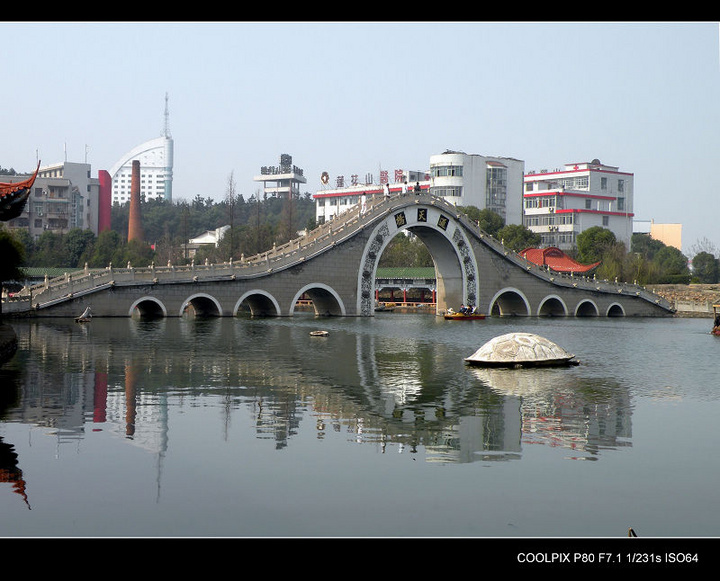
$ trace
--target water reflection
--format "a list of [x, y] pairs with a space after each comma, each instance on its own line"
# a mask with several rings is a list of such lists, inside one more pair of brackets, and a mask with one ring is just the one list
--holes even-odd
[[628, 390], [615, 381], [583, 376], [582, 367], [570, 369], [512, 370], [481, 370], [466, 367], [462, 360], [478, 343], [477, 338], [453, 336], [452, 342], [436, 337], [433, 324], [406, 319], [407, 329], [376, 320], [332, 320], [321, 324], [330, 330], [329, 337], [310, 337], [308, 333], [319, 325], [316, 319], [299, 317], [291, 320], [165, 319], [155, 321], [95, 320], [87, 326], [61, 320], [15, 324], [19, 347], [15, 358], [1, 369], [4, 397], [0, 411], [2, 420], [52, 428], [61, 442], [82, 439], [86, 429], [107, 431], [151, 452], [163, 454], [169, 444], [169, 409], [219, 406], [226, 424], [237, 410], [251, 414], [255, 439], [272, 439], [280, 450], [302, 430], [314, 430], [314, 437], [322, 441], [330, 431], [347, 433], [348, 440], [413, 453], [423, 447], [428, 463], [520, 460], [523, 446], [540, 444], [567, 449], [571, 458], [597, 459], [601, 450], [629, 445], [631, 409]]
[[585, 377], [575, 374], [568, 374], [566, 368], [490, 369], [473, 369], [472, 373], [493, 390], [517, 401], [521, 420], [523, 444], [540, 443], [567, 449], [572, 453], [571, 458], [597, 460], [600, 449], [610, 449], [630, 445], [631, 430], [630, 413], [631, 405], [628, 390], [621, 387], [614, 379]]

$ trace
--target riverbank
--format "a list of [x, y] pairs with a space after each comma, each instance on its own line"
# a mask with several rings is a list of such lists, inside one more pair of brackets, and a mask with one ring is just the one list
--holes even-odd
[[676, 316], [683, 317], [712, 317], [713, 313], [712, 304], [720, 304], [720, 284], [714, 284], [665, 285], [656, 285], [648, 286], [647, 289], [664, 298], [673, 304], [677, 312]]

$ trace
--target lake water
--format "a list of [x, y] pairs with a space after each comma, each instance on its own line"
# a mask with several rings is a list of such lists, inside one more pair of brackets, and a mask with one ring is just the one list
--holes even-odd
[[[19, 351], [0, 371], [0, 537], [626, 537], [629, 526], [645, 537], [717, 537], [720, 533], [720, 499], [718, 337], [710, 336], [710, 319], [492, 319], [456, 323], [431, 315], [384, 313], [372, 318], [317, 319], [308, 315], [277, 319], [158, 320], [96, 319], [84, 326], [67, 320], [11, 321], [19, 339]], [[571, 368], [480, 371], [462, 361], [490, 338], [511, 331], [537, 332], [574, 353], [581, 364]], [[329, 331], [328, 337], [310, 337], [316, 328]]]

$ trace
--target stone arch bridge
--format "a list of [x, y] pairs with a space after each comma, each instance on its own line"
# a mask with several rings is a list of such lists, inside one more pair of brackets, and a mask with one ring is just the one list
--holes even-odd
[[476, 305], [480, 311], [495, 316], [667, 316], [674, 312], [670, 303], [638, 286], [553, 273], [526, 260], [483, 231], [452, 205], [429, 194], [409, 194], [373, 199], [364, 213], [357, 207], [316, 228], [312, 232], [269, 251], [237, 262], [182, 266], [117, 267], [112, 265], [100, 270], [86, 270], [52, 279], [25, 289], [2, 306], [4, 314], [21, 316], [78, 317], [88, 305], [94, 317], [158, 316], [173, 317], [193, 313], [198, 316], [234, 316], [247, 308], [255, 316], [292, 316], [301, 296], [311, 297], [317, 315], [350, 316], [372, 316], [374, 312], [376, 268], [383, 251], [392, 238], [406, 229], [419, 237], [428, 248], [435, 264], [437, 313], [464, 305]]

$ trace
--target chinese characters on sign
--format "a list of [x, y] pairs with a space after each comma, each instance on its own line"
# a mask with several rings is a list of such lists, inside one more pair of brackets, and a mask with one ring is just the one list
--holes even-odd
[[[380, 179], [379, 183], [382, 185], [390, 183], [390, 178], [389, 180], [390, 172], [387, 170], [380, 170]], [[395, 183], [400, 183], [403, 181], [404, 173], [402, 169], [396, 169], [394, 172], [394, 179]], [[336, 177], [336, 188], [341, 188], [345, 187], [345, 176], [341, 175]], [[359, 176], [353, 173], [350, 177], [350, 185], [355, 186], [359, 185]], [[374, 177], [370, 172], [365, 175], [365, 185], [372, 185], [374, 182]], [[323, 181], [323, 183], [327, 183], [327, 181]]]

